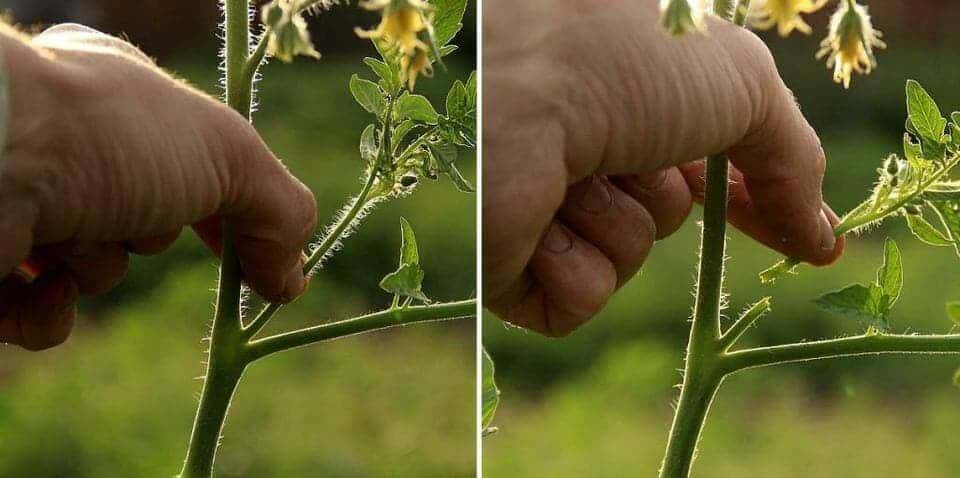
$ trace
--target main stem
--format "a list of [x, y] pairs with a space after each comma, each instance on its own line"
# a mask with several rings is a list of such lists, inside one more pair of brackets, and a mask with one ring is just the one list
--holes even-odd
[[724, 266], [726, 215], [728, 180], [728, 160], [723, 156], [713, 156], [707, 160], [704, 212], [696, 299], [688, 345], [682, 388], [660, 473], [660, 478], [686, 478], [689, 474], [696, 447], [708, 409], [723, 376], [716, 366], [719, 349], [719, 315], [721, 307]]
[[[249, 361], [245, 354], [246, 349], [241, 327], [240, 311], [242, 271], [232, 240], [232, 232], [229, 226], [224, 225], [219, 287], [216, 311], [210, 339], [207, 371], [184, 465], [180, 478], [205, 478], [211, 476], [220, 436], [231, 399], [244, 370]], [[249, 6], [247, 0], [224, 0], [226, 40], [226, 93], [227, 103], [244, 117], [250, 117], [251, 86], [244, 78], [243, 74], [249, 53]]]

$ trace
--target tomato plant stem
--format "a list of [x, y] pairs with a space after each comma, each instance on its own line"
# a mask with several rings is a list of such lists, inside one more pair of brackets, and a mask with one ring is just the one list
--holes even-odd
[[[181, 474], [182, 478], [210, 477], [219, 439], [231, 398], [247, 362], [241, 353], [246, 349], [237, 346], [241, 328], [241, 267], [233, 245], [231, 229], [224, 225], [217, 305], [211, 334], [207, 371], [187, 454]], [[225, 12], [225, 36], [226, 100], [229, 106], [245, 117], [250, 118], [251, 84], [244, 81], [243, 71], [249, 54], [249, 9], [248, 0], [224, 0], [222, 4]]]
[[388, 328], [408, 325], [416, 323], [450, 320], [475, 316], [477, 303], [476, 299], [419, 306], [393, 308], [346, 320], [324, 324], [284, 333], [249, 342], [250, 356], [255, 360], [282, 351], [316, 343]]
[[714, 372], [714, 365], [719, 354], [719, 315], [721, 307], [724, 266], [727, 193], [728, 185], [728, 160], [723, 156], [715, 156], [707, 159], [706, 181], [700, 257], [695, 305], [688, 344], [682, 388], [659, 477], [664, 478], [686, 478], [689, 474], [699, 436], [712, 399], [720, 383], [721, 376]]

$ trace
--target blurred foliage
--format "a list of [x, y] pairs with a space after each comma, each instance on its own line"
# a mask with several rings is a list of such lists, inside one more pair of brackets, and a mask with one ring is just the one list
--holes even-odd
[[[485, 476], [622, 476], [627, 469], [649, 474], [658, 469], [669, 428], [689, 325], [699, 234], [699, 208], [678, 233], [657, 244], [639, 276], [625, 286], [598, 316], [566, 339], [549, 339], [502, 324], [490, 313], [483, 318], [484, 342], [496, 364], [502, 399], [494, 424], [500, 433], [484, 440]], [[857, 358], [742, 372], [723, 386], [708, 421], [695, 476], [724, 478], [729, 476], [832, 477], [912, 476], [930, 478], [957, 476], [960, 462], [948, 452], [960, 444], [953, 431], [960, 420], [960, 392], [950, 384], [958, 359]], [[878, 53], [879, 68], [845, 91], [832, 82], [830, 72], [813, 58], [820, 36], [794, 36], [785, 40], [764, 33], [783, 77], [822, 140], [828, 161], [823, 195], [840, 214], [866, 198], [882, 159], [900, 150], [905, 116], [904, 85], [907, 78], [918, 79], [947, 111], [960, 110], [960, 52], [953, 47], [958, 32], [942, 29], [943, 19], [922, 9], [927, 21], [914, 23], [905, 11], [908, 2], [869, 2], [876, 24], [887, 33], [889, 49]], [[829, 269], [806, 268], [800, 276], [784, 278], [772, 286], [760, 286], [756, 274], [779, 258], [731, 228], [729, 235], [726, 290], [731, 294], [727, 314], [732, 316], [757, 299], [771, 294], [773, 311], [744, 337], [743, 347], [859, 333], [858, 323], [821, 312], [812, 302], [821, 292], [872, 279], [882, 260], [883, 238], [892, 236], [903, 246], [905, 286], [891, 320], [893, 331], [948, 332], [952, 326], [943, 303], [960, 298], [960, 265], [952, 248], [928, 248], [914, 240], [899, 219], [860, 237], [849, 238], [846, 256]], [[953, 8], [944, 2], [916, 2]], [[815, 31], [824, 31], [822, 24], [814, 22]]]
[[[185, 231], [173, 249], [157, 257], [133, 258], [128, 278], [115, 292], [84, 302], [76, 333], [66, 344], [48, 352], [30, 353], [11, 347], [0, 349], [0, 445], [4, 449], [0, 477], [41, 477], [173, 476], [183, 460], [200, 386], [205, 335], [210, 324], [216, 263], [191, 232]], [[475, 465], [475, 365], [473, 320], [388, 331], [289, 352], [252, 366], [240, 387], [226, 425], [224, 445], [217, 471], [219, 476], [310, 476], [351, 477], [388, 476], [446, 477], [473, 476]], [[286, 307], [265, 333], [342, 318], [389, 306], [391, 296], [378, 289], [379, 278], [396, 268], [401, 213], [415, 226], [423, 256], [420, 264], [427, 271], [424, 287], [436, 300], [457, 299], [475, 295], [475, 195], [460, 194], [449, 182], [424, 182], [413, 196], [377, 207], [296, 305]], [[353, 101], [346, 87], [351, 73], [363, 69], [360, 56], [348, 61], [305, 61], [290, 65], [270, 64], [264, 69], [256, 124], [277, 155], [316, 193], [323, 222], [339, 211], [348, 195], [358, 193], [361, 168], [356, 142], [369, 117]], [[164, 63], [196, 85], [218, 95], [216, 61]], [[419, 85], [425, 95], [439, 99], [455, 78], [466, 78], [472, 66], [453, 56], [449, 71]], [[462, 157], [462, 169], [474, 180], [475, 159]]]

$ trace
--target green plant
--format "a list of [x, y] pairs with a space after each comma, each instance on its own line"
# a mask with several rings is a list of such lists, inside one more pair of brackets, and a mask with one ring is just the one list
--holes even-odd
[[[903, 289], [903, 259], [894, 240], [886, 239], [883, 261], [873, 282], [853, 285], [827, 293], [815, 300], [819, 306], [832, 313], [861, 321], [866, 331], [854, 336], [743, 349], [736, 349], [737, 341], [771, 310], [772, 298], [764, 297], [745, 309], [731, 325], [724, 327], [720, 320], [725, 301], [723, 292], [728, 181], [728, 159], [721, 154], [707, 159], [701, 242], [696, 293], [680, 393], [659, 475], [663, 478], [683, 478], [690, 476], [698, 442], [713, 399], [726, 377], [744, 370], [783, 364], [843, 357], [886, 354], [960, 354], [960, 334], [908, 334], [891, 332], [890, 314]], [[888, 218], [902, 216], [913, 234], [925, 244], [955, 247], [960, 255], [960, 183], [948, 179], [960, 160], [960, 111], [945, 119], [937, 105], [916, 81], [907, 81], [906, 89], [908, 117], [903, 142], [904, 158], [892, 154], [878, 168], [879, 178], [869, 197], [843, 217], [835, 229], [836, 237], [864, 230]], [[849, 88], [852, 72], [867, 73], [876, 65], [872, 49], [884, 47], [863, 6], [851, 0], [842, 0], [830, 23], [830, 33], [817, 56], [827, 56], [836, 81]], [[768, 1], [751, 9], [750, 0], [715, 1], [713, 14], [742, 26], [751, 19], [762, 27], [777, 25], [784, 36], [794, 29], [809, 31], [799, 14], [813, 12], [827, 2], [811, 0]], [[675, 35], [695, 33], [702, 25], [703, 12], [686, 0], [664, 0], [661, 21], [667, 31]], [[790, 273], [795, 273], [799, 261], [788, 258], [759, 274], [764, 284]], [[960, 304], [948, 303], [946, 312], [955, 326], [960, 323]], [[495, 409], [495, 387], [491, 378], [488, 385], [490, 410]]]
[[[449, 43], [460, 29], [467, 0], [437, 0], [429, 3], [421, 0], [371, 0], [360, 5], [381, 13], [382, 21], [378, 30], [357, 33], [373, 40], [382, 59], [363, 59], [379, 80], [375, 82], [354, 75], [348, 88], [361, 107], [374, 116], [361, 135], [359, 153], [364, 165], [361, 189], [310, 250], [304, 269], [311, 276], [336, 249], [339, 242], [352, 232], [369, 209], [380, 202], [412, 193], [421, 177], [436, 179], [443, 172], [459, 189], [469, 192], [473, 188], [454, 165], [459, 148], [474, 148], [476, 132], [476, 75], [454, 82], [446, 98], [445, 113], [439, 113], [426, 97], [412, 93], [418, 74], [431, 75], [432, 65], [456, 49]], [[262, 338], [256, 336], [283, 306], [267, 303], [254, 318], [245, 319], [240, 267], [231, 243], [229, 231], [225, 230], [216, 308], [212, 328], [206, 374], [187, 454], [180, 477], [210, 477], [230, 401], [247, 366], [280, 351], [372, 331], [416, 323], [471, 317], [475, 315], [476, 299], [434, 303], [420, 289], [425, 272], [420, 268], [418, 247], [412, 226], [401, 217], [402, 244], [398, 269], [384, 277], [380, 287], [394, 296], [389, 308], [375, 313]], [[250, 6], [248, 0], [223, 0], [225, 31], [225, 79], [227, 104], [249, 119], [255, 78], [267, 55], [289, 62], [297, 55], [318, 58], [302, 14], [331, 7], [338, 2], [327, 0], [274, 0], [262, 8], [264, 30], [251, 50]]]

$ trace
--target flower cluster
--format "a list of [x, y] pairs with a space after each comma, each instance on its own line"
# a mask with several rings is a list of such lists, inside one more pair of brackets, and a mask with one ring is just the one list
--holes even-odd
[[430, 17], [431, 5], [423, 0], [366, 0], [359, 5], [370, 11], [381, 11], [381, 21], [375, 30], [356, 29], [356, 34], [362, 38], [384, 41], [390, 49], [398, 54], [402, 74], [410, 90], [414, 89], [418, 75], [431, 76], [433, 71], [431, 60], [429, 56], [432, 28]]

